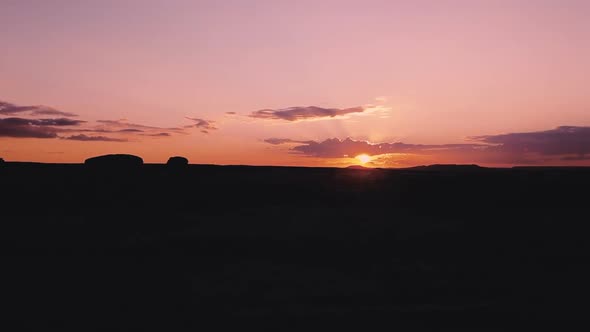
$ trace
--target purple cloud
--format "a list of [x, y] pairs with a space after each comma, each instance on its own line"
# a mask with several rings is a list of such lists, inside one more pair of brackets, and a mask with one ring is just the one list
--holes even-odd
[[82, 134], [78, 135], [74, 135], [66, 137], [62, 137], [62, 138], [67, 140], [86, 141], [96, 141], [115, 142], [124, 142], [128, 141], [126, 139], [122, 139], [103, 136], [89, 136]]
[[118, 132], [125, 133], [139, 133], [144, 132], [143, 130], [132, 128], [126, 128], [128, 129], [124, 129], [118, 130]]
[[57, 110], [50, 107], [40, 105], [22, 106], [16, 105], [11, 103], [0, 101], [0, 115], [11, 115], [20, 114], [32, 116], [55, 116], [74, 117], [78, 116], [76, 114]]
[[471, 139], [485, 143], [496, 145], [498, 150], [514, 153], [537, 153], [543, 155], [573, 155], [568, 158], [578, 157], [583, 159], [585, 155], [590, 153], [590, 127], [563, 126], [550, 130], [533, 132], [513, 133], [472, 137]]
[[133, 123], [128, 122], [123, 120], [97, 120], [97, 124], [98, 123], [106, 128], [112, 129], [115, 128], [122, 128], [121, 131], [129, 131], [127, 132], [136, 131], [136, 132], [143, 131], [172, 131], [181, 132], [183, 129], [174, 127], [170, 128], [167, 128], [151, 126], [144, 125]]
[[187, 117], [185, 118], [194, 122], [194, 124], [186, 127], [188, 128], [192, 128], [190, 127], [198, 128], [203, 133], [208, 134], [210, 130], [215, 130], [219, 129], [217, 127], [213, 125], [214, 121], [201, 119], [202, 118], [195, 118]]
[[577, 161], [581, 162], [590, 160], [590, 127], [563, 126], [551, 130], [520, 133], [514, 133], [469, 137], [478, 143], [471, 144], [438, 144], [433, 145], [409, 144], [400, 142], [390, 143], [371, 143], [364, 141], [359, 141], [348, 138], [344, 140], [335, 139], [328, 139], [320, 142], [312, 141], [299, 141], [281, 138], [271, 138], [264, 141], [270, 144], [281, 144], [300, 143], [290, 149], [292, 152], [307, 156], [326, 158], [333, 158], [352, 157], [362, 154], [374, 155], [399, 154], [406, 154], [439, 157], [448, 160], [459, 160], [464, 161], [515, 164], [555, 163], [561, 161]]
[[0, 137], [27, 138], [57, 138], [57, 130], [54, 128], [42, 127], [30, 125], [27, 123], [23, 123], [19, 121], [14, 121], [14, 117], [9, 119], [0, 119]]
[[308, 106], [306, 107], [293, 107], [282, 109], [265, 109], [253, 112], [249, 116], [253, 118], [295, 121], [337, 117], [355, 113], [361, 113], [365, 111], [365, 108], [361, 107], [356, 107], [343, 109], [329, 108], [323, 108], [315, 106]]
[[52, 119], [28, 119], [12, 117], [10, 118], [6, 118], [0, 119], [0, 137], [31, 138], [56, 138], [58, 133], [65, 129], [59, 127], [77, 126], [85, 122], [84, 121], [74, 120], [64, 118]]
[[99, 120], [96, 122], [100, 125], [94, 129], [94, 132], [112, 133], [130, 135], [137, 135], [151, 137], [169, 137], [173, 134], [185, 134], [185, 129], [174, 127], [168, 128], [144, 125], [135, 123], [131, 123], [124, 120]]
[[[21, 106], [6, 102], [0, 101], [0, 116], [14, 115], [18, 113], [19, 117], [0, 118], [0, 137], [29, 138], [59, 138], [68, 140], [89, 141], [101, 141], [124, 142], [129, 140], [123, 137], [136, 136], [169, 137], [174, 133], [185, 134], [185, 130], [181, 128], [166, 128], [130, 123], [124, 120], [99, 120], [92, 124], [87, 123], [86, 121], [69, 119], [78, 115], [72, 113], [64, 112], [45, 106]], [[201, 128], [213, 129], [211, 125], [204, 126], [202, 122], [196, 124]], [[43, 115], [54, 115], [59, 117], [37, 118]]]
[[85, 122], [85, 121], [66, 119], [67, 118], [49, 119], [30, 119], [11, 117], [13, 118], [8, 118], [0, 119], [6, 124], [17, 126], [27, 126], [25, 125], [32, 126], [76, 126], [81, 124]]
[[265, 139], [264, 142], [274, 145], [278, 145], [292, 143], [297, 143], [310, 144], [314, 142], [315, 141], [302, 141], [289, 139], [283, 138], [267, 138], [269, 139]]
[[344, 140], [335, 139], [328, 139], [321, 142], [309, 141], [299, 141], [284, 139], [271, 138], [264, 141], [270, 144], [301, 143], [304, 144], [293, 147], [292, 151], [309, 156], [327, 158], [353, 157], [360, 154], [376, 155], [394, 153], [431, 153], [443, 151], [467, 151], [477, 149], [483, 146], [479, 144], [454, 144], [432, 145], [408, 144], [399, 142], [395, 143], [382, 143], [374, 144], [364, 141], [358, 141], [348, 138]]
[[161, 133], [149, 134], [145, 134], [144, 136], [161, 137], [168, 137], [172, 135], [169, 133], [163, 132]]

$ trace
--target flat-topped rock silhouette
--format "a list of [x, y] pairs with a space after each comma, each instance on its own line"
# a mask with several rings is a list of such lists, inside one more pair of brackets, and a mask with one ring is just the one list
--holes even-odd
[[3, 158], [0, 158], [0, 164], [4, 163], [5, 162]]
[[110, 155], [105, 155], [89, 158], [85, 160], [85, 164], [90, 166], [111, 167], [135, 167], [143, 165], [143, 159], [137, 156], [126, 154], [108, 154]]
[[173, 156], [172, 158], [171, 156], [167, 162], [167, 165], [170, 166], [177, 167], [181, 167], [185, 166], [189, 164], [189, 160], [187, 158], [180, 156]]

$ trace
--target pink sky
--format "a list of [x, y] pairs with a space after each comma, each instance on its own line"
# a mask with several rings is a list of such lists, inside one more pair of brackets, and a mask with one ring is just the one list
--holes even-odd
[[[389, 153], [374, 158], [389, 166], [444, 162], [478, 163], [489, 165], [540, 164], [589, 164], [590, 135], [586, 130], [590, 123], [590, 2], [569, 0], [491, 1], [342, 1], [103, 1], [7, 1], [0, 2], [0, 100], [13, 106], [0, 108], [0, 156], [7, 160], [58, 162], [80, 162], [91, 156], [108, 153], [130, 153], [142, 156], [146, 162], [164, 162], [172, 155], [184, 155], [194, 163], [299, 165], [345, 165], [358, 162], [351, 157], [311, 152], [304, 142], [332, 139], [386, 143], [401, 142], [414, 145], [483, 144], [486, 152], [447, 151], [445, 147], [412, 148], [402, 154], [392, 146]], [[31, 137], [16, 131], [45, 126], [38, 121], [16, 126], [10, 118], [34, 119], [63, 117], [10, 111], [16, 106], [42, 105], [61, 112], [74, 113], [84, 124], [52, 128], [53, 137]], [[505, 138], [473, 139], [509, 133], [526, 134]], [[296, 141], [283, 144], [267, 144], [272, 137]], [[361, 112], [339, 112], [360, 107]], [[576, 129], [557, 130], [561, 126], [571, 126]], [[206, 120], [207, 124], [186, 118]], [[291, 122], [292, 113], [300, 117]]]

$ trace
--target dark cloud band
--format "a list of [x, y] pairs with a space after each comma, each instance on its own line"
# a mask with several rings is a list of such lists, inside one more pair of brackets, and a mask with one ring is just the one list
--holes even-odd
[[85, 122], [84, 121], [68, 119], [67, 118], [47, 119], [29, 119], [12, 117], [0, 119], [0, 137], [29, 138], [56, 138], [61, 130], [65, 130], [60, 127], [68, 127], [77, 126]]
[[273, 138], [264, 141], [274, 145], [299, 143], [290, 150], [301, 155], [324, 158], [333, 158], [352, 157], [362, 154], [374, 155], [399, 154], [425, 155], [459, 159], [463, 161], [505, 163], [538, 163], [550, 161], [577, 161], [582, 162], [590, 160], [590, 127], [561, 126], [555, 129], [543, 131], [470, 137], [474, 144], [443, 144], [433, 145], [409, 144], [400, 142], [392, 143], [379, 143], [375, 144], [364, 141], [359, 141], [348, 138], [344, 140], [335, 139], [328, 139], [320, 142], [312, 141], [299, 141], [282, 138]]

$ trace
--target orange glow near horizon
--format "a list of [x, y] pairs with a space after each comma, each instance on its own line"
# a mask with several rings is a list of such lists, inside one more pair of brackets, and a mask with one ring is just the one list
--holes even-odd
[[356, 159], [361, 163], [359, 164], [363, 164], [363, 165], [371, 161], [372, 159], [372, 157], [366, 154], [360, 154], [362, 155], [358, 155], [354, 158]]

